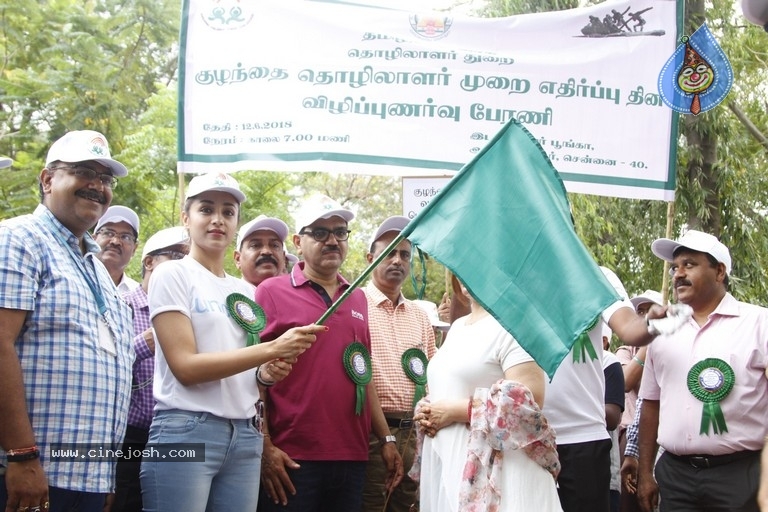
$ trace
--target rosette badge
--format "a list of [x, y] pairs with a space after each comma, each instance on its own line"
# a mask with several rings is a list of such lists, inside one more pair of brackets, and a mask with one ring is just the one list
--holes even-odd
[[426, 386], [427, 382], [426, 371], [428, 361], [424, 352], [417, 348], [412, 348], [405, 351], [402, 356], [401, 361], [404, 372], [409, 379], [414, 383], [416, 387], [412, 405], [415, 407], [419, 400], [426, 395]]
[[370, 383], [372, 376], [371, 360], [367, 349], [362, 343], [356, 342], [352, 342], [345, 350], [343, 356], [343, 363], [347, 374], [356, 386], [356, 406], [355, 411], [356, 415], [361, 415], [365, 401], [365, 386]]
[[266, 317], [262, 308], [253, 300], [239, 293], [232, 293], [227, 298], [227, 306], [229, 314], [235, 321], [239, 325], [247, 332], [247, 347], [261, 342], [258, 335], [266, 326]]
[[728, 431], [723, 413], [719, 403], [726, 398], [733, 388], [735, 381], [735, 374], [732, 368], [723, 360], [716, 358], [709, 358], [698, 362], [689, 371], [687, 379], [688, 389], [694, 397], [703, 402], [703, 407], [700, 434], [709, 434], [709, 428], [711, 423], [714, 434], [721, 434]]
[[592, 361], [597, 360], [598, 357], [593, 345], [589, 337], [589, 333], [597, 324], [600, 319], [599, 315], [588, 325], [575, 341], [572, 351], [573, 363], [588, 362], [587, 356]]

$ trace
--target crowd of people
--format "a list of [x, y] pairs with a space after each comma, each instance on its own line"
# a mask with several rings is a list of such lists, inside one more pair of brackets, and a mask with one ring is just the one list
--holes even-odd
[[[242, 223], [240, 213], [246, 198], [235, 178], [220, 172], [195, 176], [187, 186], [180, 225], [155, 232], [142, 244], [140, 282], [124, 272], [138, 251], [141, 223], [135, 211], [113, 203], [113, 188], [129, 170], [111, 156], [106, 138], [96, 131], [70, 131], [51, 146], [39, 178], [40, 204], [33, 213], [0, 222], [0, 506], [7, 512], [195, 511], [412, 512], [506, 511], [511, 512], [768, 511], [768, 451], [762, 450], [768, 437], [768, 309], [736, 300], [728, 291], [732, 265], [729, 249], [712, 235], [690, 229], [677, 240], [657, 239], [649, 251], [671, 265], [672, 301], [652, 289], [630, 299], [616, 273], [600, 267], [620, 299], [606, 309], [550, 378], [455, 275], [441, 305], [406, 299], [401, 288], [409, 276], [413, 247], [401, 234], [410, 220], [399, 215], [383, 219], [371, 237], [365, 258], [375, 266], [365, 287], [353, 287], [342, 274], [355, 213], [322, 193], [304, 199], [292, 225], [264, 214]], [[225, 273], [227, 258], [233, 258], [240, 277]], [[609, 349], [615, 336], [620, 342], [615, 356]]]

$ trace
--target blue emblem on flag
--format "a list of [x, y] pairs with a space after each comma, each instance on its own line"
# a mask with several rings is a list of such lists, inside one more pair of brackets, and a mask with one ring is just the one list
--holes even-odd
[[733, 85], [733, 70], [727, 57], [706, 24], [702, 24], [690, 37], [684, 36], [675, 52], [665, 64], [659, 76], [658, 89], [663, 102], [672, 109], [681, 113], [697, 115], [713, 108], [724, 100]]

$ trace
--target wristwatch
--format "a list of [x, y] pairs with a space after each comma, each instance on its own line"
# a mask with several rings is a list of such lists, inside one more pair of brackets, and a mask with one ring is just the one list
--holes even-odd
[[395, 436], [390, 434], [380, 439], [380, 442], [382, 446], [387, 443], [391, 442], [395, 444], [397, 440]]

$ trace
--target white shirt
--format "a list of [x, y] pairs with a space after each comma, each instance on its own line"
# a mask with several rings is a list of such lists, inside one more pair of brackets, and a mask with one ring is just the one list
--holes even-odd
[[[659, 400], [658, 444], [672, 453], [679, 455], [703, 454], [718, 455], [747, 450], [761, 450], [765, 442], [764, 438], [768, 433], [768, 379], [765, 374], [768, 363], [768, 309], [738, 301], [727, 293], [702, 327], [692, 318], [674, 334], [657, 337], [648, 349], [639, 396], [645, 400]], [[727, 433], [714, 434], [710, 424], [707, 435], [701, 433], [703, 403], [694, 397], [688, 388], [687, 379], [689, 371], [698, 362], [710, 358], [724, 360], [733, 369], [735, 376], [733, 390], [719, 403], [726, 423]]]
[[140, 286], [140, 283], [133, 279], [128, 276], [127, 274], [123, 273], [120, 281], [117, 285], [117, 289], [120, 295], [124, 295], [134, 290]]
[[[228, 313], [226, 301], [228, 295], [238, 292], [252, 299], [256, 288], [241, 279], [228, 275], [220, 279], [192, 258], [188, 256], [181, 260], [165, 262], [153, 272], [148, 293], [151, 319], [162, 312], [177, 311], [189, 317], [192, 323], [198, 352], [219, 352], [246, 347], [247, 334]], [[172, 373], [164, 356], [160, 343], [156, 347], [155, 361], [154, 396], [157, 401], [155, 410], [179, 409], [188, 411], [207, 412], [223, 418], [246, 419], [256, 415], [255, 404], [260, 397], [254, 371], [250, 370], [218, 380], [187, 386], [181, 384]]]
[[626, 297], [625, 289], [616, 275], [608, 269], [601, 267], [606, 277], [623, 299], [608, 307], [601, 315], [601, 319], [588, 334], [597, 359], [573, 363], [573, 348], [557, 369], [551, 382], [547, 384], [543, 412], [556, 432], [558, 445], [570, 444], [609, 439], [605, 421], [605, 382], [602, 357], [603, 350], [601, 321], [607, 323], [614, 312], [623, 307], [628, 307], [634, 311], [632, 304]]

